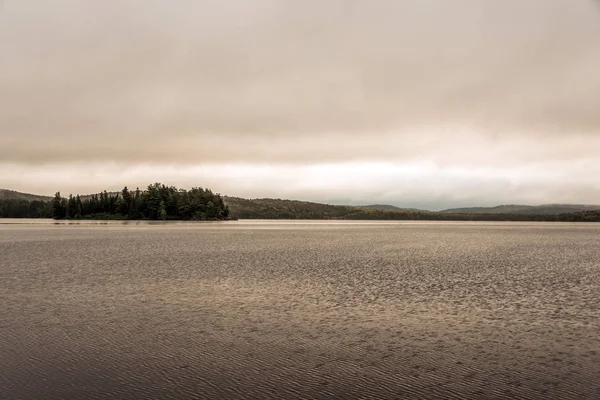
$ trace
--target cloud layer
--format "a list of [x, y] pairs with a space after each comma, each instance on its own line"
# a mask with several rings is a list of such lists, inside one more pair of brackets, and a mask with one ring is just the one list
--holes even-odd
[[[165, 166], [240, 165], [255, 166], [279, 166], [279, 174], [316, 165], [363, 163], [404, 166], [430, 163], [441, 171], [472, 168], [493, 169], [509, 180], [533, 167], [562, 177], [566, 167], [565, 185], [579, 172], [597, 169], [600, 147], [600, 10], [593, 1], [551, 0], [456, 0], [302, 1], [261, 0], [255, 1], [180, 0], [175, 2], [123, 0], [96, 2], [57, 0], [47, 4], [29, 0], [6, 0], [0, 8], [0, 158], [4, 169], [68, 168], [75, 165], [119, 165], [122, 171], [149, 164], [156, 170]], [[441, 175], [423, 176], [422, 187], [433, 187]], [[590, 188], [584, 197], [592, 199], [597, 184], [590, 178], [582, 184]], [[530, 188], [544, 181], [543, 175], [530, 179]], [[484, 189], [491, 197], [501, 187]], [[479, 196], [483, 189], [471, 188], [469, 192]], [[44, 186], [38, 181], [29, 191]], [[328, 197], [325, 190], [316, 197]]]

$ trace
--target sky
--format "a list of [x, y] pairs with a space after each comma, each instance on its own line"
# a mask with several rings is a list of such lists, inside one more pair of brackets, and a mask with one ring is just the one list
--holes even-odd
[[52, 0], [3, 0], [0, 4], [0, 187], [37, 194], [83, 193], [141, 187], [157, 181], [179, 187], [203, 186], [231, 196], [288, 198], [342, 204], [384, 204], [432, 209], [472, 205], [569, 203], [600, 204], [600, 2], [592, 0], [170, 0]]

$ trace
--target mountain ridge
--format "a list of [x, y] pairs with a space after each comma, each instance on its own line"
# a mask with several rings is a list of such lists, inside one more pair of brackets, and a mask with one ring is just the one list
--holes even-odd
[[0, 189], [0, 200], [7, 200], [11, 199], [32, 201], [36, 200], [41, 201], [47, 201], [53, 198], [50, 196], [46, 196], [27, 193], [20, 192], [8, 189]]
[[411, 211], [432, 212], [429, 210], [413, 208], [401, 207], [387, 204], [370, 204], [372, 205], [368, 205], [356, 206], [358, 207], [368, 209], [378, 210], [385, 211]]
[[569, 204], [551, 203], [553, 204], [531, 205], [516, 205], [512, 204], [487, 207], [465, 207], [446, 209], [439, 212], [441, 213], [458, 213], [481, 214], [561, 214], [565, 213], [600, 210], [600, 205]]

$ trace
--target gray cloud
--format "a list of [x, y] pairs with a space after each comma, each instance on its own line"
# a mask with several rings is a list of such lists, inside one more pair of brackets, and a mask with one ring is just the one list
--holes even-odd
[[101, 2], [6, 0], [0, 6], [0, 186], [50, 193], [58, 186], [76, 192], [94, 191], [99, 184], [116, 190], [120, 184], [141, 185], [161, 179], [180, 186], [203, 184], [232, 195], [287, 197], [358, 202], [373, 200], [441, 208], [445, 205], [559, 201], [598, 202], [600, 138], [600, 8], [590, 0], [377, 0], [310, 0], [204, 1], [106, 0]]
[[400, 160], [442, 151], [458, 140], [488, 142], [510, 147], [524, 138], [550, 142], [547, 154], [523, 153], [523, 160], [554, 155], [572, 135], [585, 135], [581, 149], [599, 148], [600, 112], [600, 13], [591, 1], [554, 0], [498, 1], [455, 0], [451, 1], [272, 1], [122, 1], [86, 2], [63, 0], [47, 3], [6, 0], [0, 15], [0, 157], [5, 161], [25, 163], [85, 160], [131, 162], [307, 162], [364, 159]]

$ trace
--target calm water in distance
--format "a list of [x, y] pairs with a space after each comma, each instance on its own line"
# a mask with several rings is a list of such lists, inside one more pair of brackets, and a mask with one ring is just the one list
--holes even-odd
[[567, 399], [600, 399], [600, 224], [536, 223], [253, 221], [213, 223], [64, 222], [0, 219], [0, 399], [15, 399], [354, 398], [445, 399], [480, 398]]

